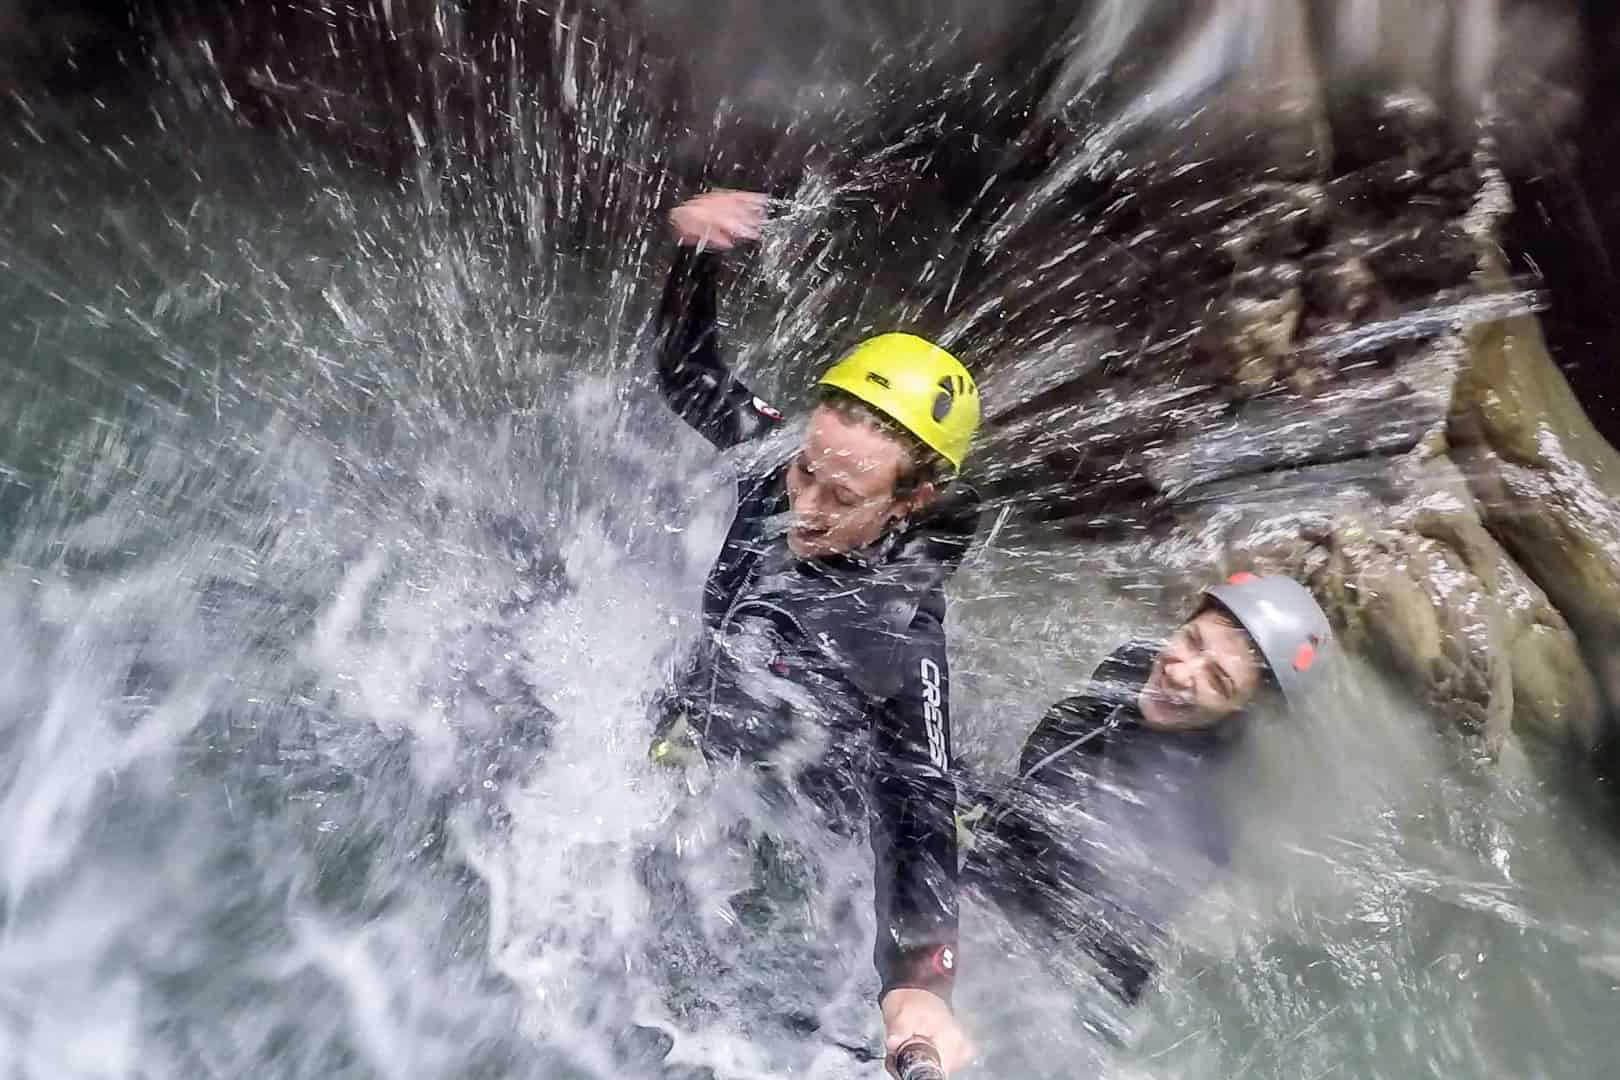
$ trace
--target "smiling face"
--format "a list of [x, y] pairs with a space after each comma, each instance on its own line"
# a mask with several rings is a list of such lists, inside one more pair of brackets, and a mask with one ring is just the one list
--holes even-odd
[[913, 466], [907, 449], [889, 432], [823, 404], [811, 412], [803, 446], [789, 467], [786, 484], [793, 520], [786, 537], [791, 552], [802, 558], [811, 559], [847, 553], [875, 542], [890, 526], [927, 502], [933, 495], [932, 485], [924, 484], [902, 497], [895, 489]]
[[1156, 659], [1138, 700], [1145, 726], [1162, 731], [1191, 731], [1209, 728], [1249, 704], [1262, 678], [1262, 663], [1246, 633], [1225, 612], [1211, 607], [1180, 626]]

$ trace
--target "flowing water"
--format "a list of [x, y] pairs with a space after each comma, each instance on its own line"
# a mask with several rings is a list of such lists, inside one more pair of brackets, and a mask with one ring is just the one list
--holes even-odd
[[[828, 885], [801, 931], [835, 946], [826, 1000], [807, 1000], [784, 965], [804, 941], [765, 938], [712, 968], [642, 888], [642, 852], [680, 828], [712, 934], [736, 875], [705, 841], [725, 821], [758, 811], [746, 792], [718, 788], [713, 820], [670, 822], [680, 792], [644, 766], [649, 700], [693, 629], [699, 589], [730, 509], [725, 468], [667, 414], [646, 378], [646, 321], [659, 284], [653, 215], [666, 181], [659, 147], [618, 148], [637, 169], [583, 231], [555, 227], [591, 155], [560, 156], [530, 178], [552, 201], [516, 239], [449, 211], [430, 183], [385, 184], [296, 140], [221, 123], [221, 105], [175, 98], [156, 111], [26, 102], [0, 153], [0, 956], [0, 1075], [22, 1078], [162, 1077], [877, 1076], [866, 851], [809, 835]], [[1262, 739], [1245, 771], [1246, 836], [1232, 881], [1189, 918], [1157, 992], [1130, 1014], [1086, 982], [1059, 985], [979, 907], [966, 907], [959, 1009], [980, 1043], [982, 1076], [1595, 1077], [1609, 1074], [1620, 995], [1620, 854], [1565, 776], [1512, 752], [1501, 765], [1475, 766], [1363, 671], [1344, 670], [1338, 707]], [[1008, 527], [991, 535], [954, 584], [955, 727], [962, 756], [986, 775], [1006, 765], [1028, 727], [1120, 640], [1165, 628], [1175, 615], [1063, 546]], [[767, 245], [767, 272], [738, 334], [758, 385], [791, 396], [793, 378], [765, 364], [772, 344], [807, 330], [806, 317], [770, 326], [770, 288], [794, 261]], [[668, 1028], [675, 1044], [663, 1063], [632, 1036], [631, 1022]], [[736, 1007], [672, 1016], [671, 995], [693, 992]], [[760, 1004], [816, 1023], [763, 1025]]]

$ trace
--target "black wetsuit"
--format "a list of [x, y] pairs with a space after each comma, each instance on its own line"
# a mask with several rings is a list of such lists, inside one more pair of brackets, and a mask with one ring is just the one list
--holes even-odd
[[[838, 829], [870, 829], [876, 872], [877, 940], [874, 958], [884, 992], [901, 986], [927, 989], [948, 998], [954, 977], [958, 851], [953, 819], [956, 790], [950, 773], [949, 672], [946, 654], [944, 581], [959, 563], [976, 528], [979, 502], [968, 487], [956, 483], [902, 533], [887, 536], [865, 551], [815, 561], [797, 559], [785, 546], [787, 453], [778, 460], [739, 469], [737, 512], [705, 586], [703, 639], [667, 697], [666, 725], [680, 720], [710, 760], [741, 760], [809, 797]], [[720, 450], [764, 437], [781, 426], [782, 416], [731, 375], [720, 354], [716, 322], [718, 255], [682, 249], [678, 254], [660, 307], [658, 373], [663, 394], [678, 414]]]
[[1107, 984], [1121, 999], [1135, 1001], [1154, 971], [1154, 955], [1168, 924], [1229, 857], [1229, 831], [1221, 793], [1226, 763], [1244, 726], [1238, 715], [1208, 730], [1180, 733], [1158, 732], [1144, 726], [1137, 700], [1159, 649], [1137, 642], [1115, 651], [1096, 671], [1085, 693], [1055, 704], [1025, 742], [1014, 783], [984, 802], [964, 872], [967, 881], [987, 894], [1048, 960], [1065, 961], [1076, 945], [1100, 965]]

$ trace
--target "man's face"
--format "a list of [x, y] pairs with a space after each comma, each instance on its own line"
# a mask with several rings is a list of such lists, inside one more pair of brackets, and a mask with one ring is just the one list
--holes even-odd
[[1160, 731], [1191, 731], [1210, 727], [1248, 704], [1261, 680], [1261, 663], [1248, 636], [1217, 610], [1207, 610], [1182, 625], [1157, 657], [1139, 699], [1145, 725]]
[[875, 542], [890, 524], [921, 505], [933, 494], [930, 485], [924, 485], [905, 500], [895, 496], [895, 485], [908, 464], [906, 451], [893, 437], [867, 423], [847, 418], [829, 406], [817, 407], [810, 416], [804, 444], [787, 471], [787, 491], [794, 519], [787, 534], [788, 547], [796, 556], [809, 559], [846, 553]]

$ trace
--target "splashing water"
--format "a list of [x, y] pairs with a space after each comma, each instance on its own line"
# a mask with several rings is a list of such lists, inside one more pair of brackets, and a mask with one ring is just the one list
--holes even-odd
[[[722, 1002], [779, 992], [786, 1006], [818, 1013], [819, 1030], [752, 1029], [741, 1015], [674, 1021], [658, 959], [685, 956], [641, 887], [642, 853], [669, 829], [678, 791], [643, 766], [648, 702], [692, 631], [699, 588], [729, 510], [724, 472], [665, 412], [641, 374], [658, 261], [653, 215], [672, 183], [652, 124], [622, 121], [643, 103], [572, 44], [564, 97], [590, 138], [508, 157], [503, 196], [527, 227], [515, 238], [461, 219], [433, 182], [392, 188], [286, 139], [209, 123], [211, 105], [172, 105], [152, 122], [110, 109], [57, 113], [34, 101], [11, 130], [0, 201], [0, 543], [0, 1052], [0, 1073], [22, 1077], [380, 1077], [877, 1075], [866, 922], [870, 869], [865, 850], [806, 836], [829, 884], [802, 931], [836, 937], [843, 960], [827, 1001], [801, 1001], [773, 960], [797, 944], [765, 939], [734, 970], [676, 972]], [[1060, 984], [1005, 934], [995, 912], [967, 903], [959, 1008], [980, 1043], [984, 1072], [1012, 1076], [1602, 1076], [1620, 975], [1620, 941], [1608, 912], [1620, 860], [1551, 773], [1517, 757], [1488, 772], [1460, 762], [1412, 711], [1359, 669], [1344, 673], [1343, 707], [1262, 739], [1245, 776], [1246, 838], [1232, 882], [1188, 919], [1158, 994], [1129, 1016], [1086, 981]], [[1121, 640], [1166, 629], [1172, 614], [1052, 538], [999, 525], [955, 582], [952, 636], [958, 750], [985, 776], [1005, 767], [1029, 726]], [[793, 288], [797, 313], [772, 320], [770, 295], [737, 289], [742, 359], [761, 388], [791, 398], [794, 376], [764, 366], [773, 350], [811, 349], [811, 326], [863, 320], [796, 279], [834, 195], [818, 175], [766, 248], [763, 281]], [[703, 909], [716, 913], [736, 885], [705, 835], [758, 808], [739, 790], [707, 819], [682, 822]], [[1512, 297], [1432, 309], [1320, 344], [1341, 356], [1529, 301]], [[1050, 375], [1013, 363], [998, 390], [1008, 402], [1042, 391]], [[626, 1040], [633, 1022], [674, 1031], [667, 1060]], [[1205, 77], [1183, 64], [1186, 94]]]

